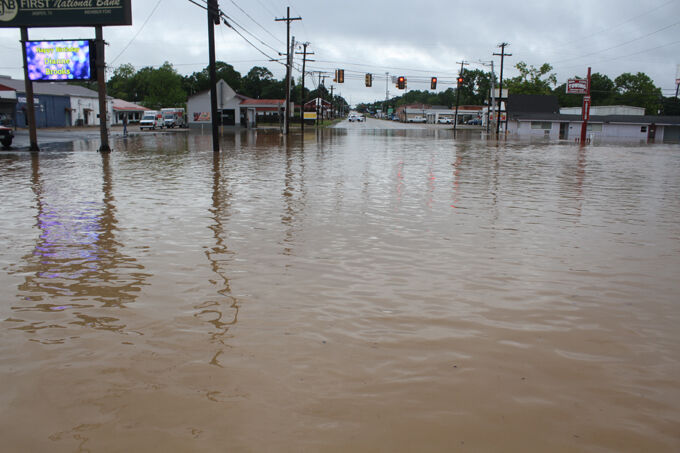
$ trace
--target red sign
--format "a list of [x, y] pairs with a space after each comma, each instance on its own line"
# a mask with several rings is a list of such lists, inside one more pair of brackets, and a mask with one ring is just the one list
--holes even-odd
[[588, 94], [588, 83], [587, 79], [568, 79], [566, 86], [566, 94]]
[[589, 119], [591, 101], [591, 97], [589, 96], [584, 96], [583, 101], [582, 115], [583, 121], [588, 121]]

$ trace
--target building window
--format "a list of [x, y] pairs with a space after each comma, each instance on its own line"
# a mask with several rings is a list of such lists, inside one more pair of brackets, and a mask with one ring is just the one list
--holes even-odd
[[588, 124], [587, 129], [588, 132], [602, 132], [602, 124]]
[[548, 130], [552, 129], [552, 123], [550, 122], [544, 122], [532, 121], [531, 124], [531, 128], [534, 129], [539, 129]]
[[642, 132], [640, 133], [645, 133], [647, 132], [647, 128], [646, 126], [642, 126], [640, 131]]

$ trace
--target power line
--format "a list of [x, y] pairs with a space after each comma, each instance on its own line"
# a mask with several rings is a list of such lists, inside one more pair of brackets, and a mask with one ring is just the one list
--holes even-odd
[[600, 53], [617, 48], [618, 48], [631, 43], [650, 36], [670, 28], [678, 25], [680, 22], [677, 22], [670, 25], [663, 27], [645, 35], [641, 36], [617, 45], [583, 55], [569, 58], [555, 62], [553, 63], [556, 64], [563, 62], [580, 59]]
[[230, 0], [232, 4], [233, 4], [244, 14], [253, 22], [257, 25], [263, 30], [279, 42], [283, 44], [285, 43], [281, 40], [281, 39], [277, 37], [259, 23], [249, 14], [240, 6], [233, 0]]
[[135, 40], [147, 24], [157, 9], [160, 4], [162, 0], [158, 0], [156, 4], [149, 15], [144, 22], [138, 31], [133, 37], [130, 41], [123, 49], [111, 62], [111, 64], [115, 63], [115, 62], [129, 47]]

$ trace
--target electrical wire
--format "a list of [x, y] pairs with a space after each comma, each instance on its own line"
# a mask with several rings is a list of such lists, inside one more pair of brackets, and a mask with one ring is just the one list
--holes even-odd
[[126, 51], [139, 35], [145, 27], [159, 6], [162, 0], [158, 0], [156, 4], [140, 28], [130, 41], [116, 57], [111, 61], [111, 65]]
[[281, 39], [277, 37], [259, 23], [249, 14], [240, 6], [233, 0], [230, 0], [232, 4], [233, 4], [244, 14], [253, 22], [261, 28], [276, 40], [282, 44], [285, 44]]

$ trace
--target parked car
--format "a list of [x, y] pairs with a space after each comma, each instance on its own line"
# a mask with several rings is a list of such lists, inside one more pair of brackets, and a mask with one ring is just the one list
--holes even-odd
[[407, 122], [412, 123], [425, 123], [427, 119], [421, 116], [414, 116], [409, 118], [408, 118]]
[[470, 125], [480, 125], [482, 124], [482, 120], [479, 118], [474, 118], [472, 119], [467, 121], [467, 124]]
[[452, 120], [450, 118], [446, 117], [439, 117], [437, 121], [437, 123], [442, 124], [451, 124], [452, 122]]
[[14, 135], [13, 130], [11, 126], [11, 120], [3, 116], [0, 116], [0, 143], [6, 148], [10, 148]]

